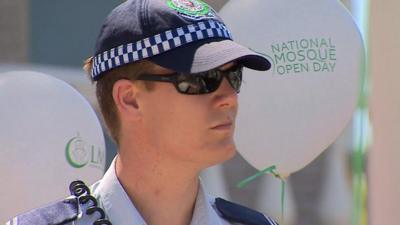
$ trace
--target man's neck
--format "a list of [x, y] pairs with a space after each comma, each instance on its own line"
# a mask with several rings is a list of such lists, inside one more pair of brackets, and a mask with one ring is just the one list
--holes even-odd
[[200, 181], [198, 179], [199, 171], [192, 170], [178, 163], [170, 162], [160, 156], [143, 157], [150, 154], [126, 154], [122, 151], [116, 162], [116, 173], [119, 180], [133, 203], [148, 225], [168, 224], [175, 225], [190, 225]]

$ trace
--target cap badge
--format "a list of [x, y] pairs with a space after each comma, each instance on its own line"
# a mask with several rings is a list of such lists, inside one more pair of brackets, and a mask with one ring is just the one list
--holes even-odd
[[198, 20], [207, 18], [211, 18], [215, 17], [215, 14], [212, 8], [206, 3], [200, 0], [167, 0], [167, 5], [171, 8], [175, 10], [181, 15], [185, 17], [187, 17], [191, 19]]

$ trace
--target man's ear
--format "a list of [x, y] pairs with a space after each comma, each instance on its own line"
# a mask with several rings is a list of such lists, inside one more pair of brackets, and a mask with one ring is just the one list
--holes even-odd
[[141, 113], [140, 108], [138, 104], [137, 97], [139, 91], [138, 86], [131, 81], [124, 79], [116, 81], [113, 87], [113, 91], [112, 95], [120, 116], [129, 120], [136, 120], [141, 117]]

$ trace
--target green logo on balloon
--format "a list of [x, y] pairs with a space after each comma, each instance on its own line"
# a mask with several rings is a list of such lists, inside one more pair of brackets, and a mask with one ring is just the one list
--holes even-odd
[[70, 139], [67, 143], [65, 149], [66, 159], [69, 164], [73, 167], [78, 169], [87, 166], [87, 165], [97, 167], [101, 169], [104, 169], [105, 156], [105, 152], [100, 149], [102, 148], [97, 148], [93, 145], [90, 145], [85, 142], [82, 137], [78, 133], [78, 135]]
[[74, 137], [67, 142], [66, 149], [66, 158], [68, 162], [72, 167], [77, 168], [81, 168], [85, 166], [89, 161], [89, 152], [85, 145], [86, 145], [82, 138], [81, 138], [78, 133], [78, 136]]

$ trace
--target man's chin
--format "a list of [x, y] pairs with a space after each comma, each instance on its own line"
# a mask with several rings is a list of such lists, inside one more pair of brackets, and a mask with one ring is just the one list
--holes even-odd
[[233, 142], [232, 144], [228, 146], [224, 146], [222, 149], [218, 149], [216, 150], [218, 154], [219, 155], [214, 158], [214, 165], [222, 163], [231, 159], [235, 156], [237, 152], [236, 146]]

